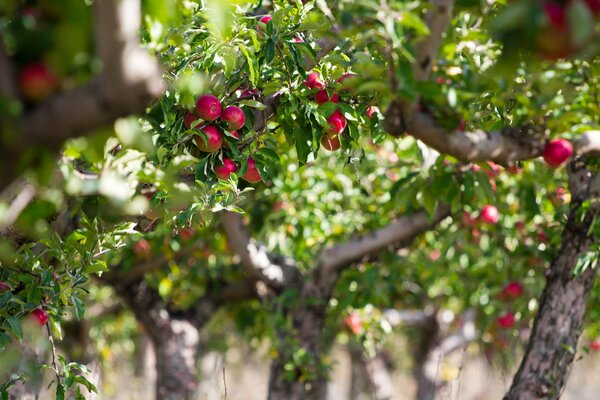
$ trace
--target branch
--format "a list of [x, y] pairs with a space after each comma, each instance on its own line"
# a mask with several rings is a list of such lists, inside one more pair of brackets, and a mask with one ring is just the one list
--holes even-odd
[[6, 213], [4, 220], [0, 221], [0, 235], [5, 234], [8, 228], [12, 226], [17, 219], [21, 213], [34, 198], [36, 194], [36, 189], [33, 185], [29, 184], [25, 184], [25, 185], [11, 203]]
[[0, 74], [0, 97], [4, 97], [10, 100], [18, 100], [19, 96], [18, 94], [17, 81], [12, 63], [6, 51], [3, 36], [0, 31], [0, 71], [3, 71]]
[[0, 178], [0, 188], [6, 186], [18, 173], [15, 167], [20, 157], [32, 144], [54, 151], [59, 150], [63, 142], [70, 138], [89, 134], [96, 129], [109, 124], [117, 118], [144, 111], [151, 100], [161, 95], [165, 89], [161, 70], [156, 60], [140, 47], [138, 35], [141, 18], [141, 9], [140, 0], [102, 0], [94, 3], [96, 18], [96, 44], [103, 67], [102, 73], [85, 86], [60, 94], [47, 100], [25, 116], [22, 122], [22, 135], [19, 141], [3, 149], [3, 160], [12, 168], [3, 168]]
[[405, 310], [387, 309], [383, 311], [383, 317], [390, 325], [395, 326], [402, 325], [411, 326], [422, 326], [426, 324], [433, 315], [433, 309], [425, 310]]
[[416, 46], [416, 58], [413, 64], [413, 72], [415, 80], [422, 81], [428, 79], [434, 62], [437, 57], [441, 43], [443, 34], [447, 29], [452, 16], [452, 11], [454, 4], [454, 0], [429, 0], [431, 7], [425, 16], [425, 22], [429, 29], [430, 33], [427, 37]]
[[412, 215], [401, 217], [387, 226], [357, 238], [351, 239], [346, 242], [329, 248], [322, 252], [319, 257], [315, 274], [316, 280], [321, 287], [330, 287], [335, 281], [340, 271], [365, 257], [378, 252], [391, 245], [412, 240], [421, 233], [431, 229], [444, 219], [450, 215], [450, 207], [444, 204], [440, 204], [436, 213], [431, 219], [425, 211], [420, 211]]
[[269, 287], [279, 291], [294, 284], [299, 276], [299, 271], [296, 266], [294, 260], [268, 252], [265, 246], [257, 244], [251, 237], [247, 228], [243, 223], [241, 214], [225, 211], [221, 212], [222, 224], [226, 234], [228, 242], [233, 250], [240, 258], [242, 266], [256, 279], [265, 283]]

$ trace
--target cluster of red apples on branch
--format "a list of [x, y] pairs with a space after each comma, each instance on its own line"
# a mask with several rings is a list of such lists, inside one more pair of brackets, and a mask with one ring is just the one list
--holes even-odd
[[[195, 113], [187, 111], [184, 117], [184, 123], [187, 129], [193, 129], [197, 132], [194, 138], [197, 146], [202, 152], [213, 153], [220, 151], [223, 147], [225, 134], [235, 140], [240, 140], [240, 135], [238, 131], [244, 127], [246, 118], [243, 110], [237, 106], [231, 105], [224, 108], [218, 98], [210, 93], [198, 98], [196, 102]], [[238, 171], [238, 165], [223, 151], [222, 164], [214, 166], [214, 172], [219, 179], [225, 180], [229, 179], [230, 175]], [[247, 166], [246, 171], [241, 178], [251, 183], [256, 183], [262, 180], [255, 162], [251, 157], [246, 159]]]

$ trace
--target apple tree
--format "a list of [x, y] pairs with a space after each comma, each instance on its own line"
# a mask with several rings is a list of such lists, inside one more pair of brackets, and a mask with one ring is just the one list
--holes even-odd
[[[335, 341], [349, 342], [364, 363], [374, 363], [398, 324], [407, 338], [420, 400], [437, 397], [436, 363], [445, 355], [476, 340], [484, 351], [500, 353], [523, 344], [525, 353], [505, 399], [559, 398], [583, 330], [591, 340], [598, 334], [597, 311], [586, 312], [588, 301], [596, 301], [598, 155], [600, 149], [599, 4], [597, 0], [441, 1], [204, 1], [106, 0], [94, 2], [3, 1], [0, 17], [0, 92], [3, 166], [1, 174], [0, 312], [1, 394], [23, 397], [42, 390], [43, 370], [50, 369], [57, 399], [97, 391], [89, 374], [90, 331], [95, 316], [128, 310], [151, 341], [156, 355], [156, 398], [193, 399], [200, 381], [195, 358], [206, 349], [205, 334], [222, 338], [231, 328], [250, 340], [270, 343], [269, 399], [325, 399], [331, 365], [330, 351]], [[81, 351], [73, 351], [71, 327], [82, 330]], [[380, 384], [378, 398], [390, 396]]]

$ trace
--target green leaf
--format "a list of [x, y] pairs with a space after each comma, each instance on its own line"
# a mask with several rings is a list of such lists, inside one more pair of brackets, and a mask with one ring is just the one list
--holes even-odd
[[270, 37], [267, 41], [266, 45], [265, 56], [265, 61], [270, 64], [273, 60], [275, 55], [275, 44], [271, 38]]
[[15, 316], [11, 316], [7, 318], [7, 321], [11, 332], [17, 339], [22, 340], [23, 336], [21, 321], [20, 319]]

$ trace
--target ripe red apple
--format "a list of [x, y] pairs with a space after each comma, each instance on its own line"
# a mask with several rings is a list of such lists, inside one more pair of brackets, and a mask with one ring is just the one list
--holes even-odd
[[226, 122], [229, 131], [234, 131], [243, 127], [245, 123], [245, 115], [242, 109], [236, 106], [228, 106], [222, 111], [221, 115], [221, 119]]
[[39, 308], [32, 311], [31, 314], [39, 324], [41, 326], [45, 325], [48, 321], [48, 314], [43, 310]]
[[1, 281], [0, 282], [0, 293], [6, 292], [7, 291], [11, 291], [12, 289], [10, 285], [5, 282]]
[[194, 124], [194, 122], [198, 121], [200, 118], [195, 114], [188, 111], [187, 110], [184, 116], [184, 124], [187, 129], [192, 129], [190, 128], [195, 127], [199, 124]]
[[292, 42], [301, 43], [305, 41], [300, 37], [296, 37], [292, 40], [294, 41]]
[[256, 89], [244, 89], [240, 94], [239, 98], [256, 98], [260, 96], [260, 91]]
[[58, 83], [58, 79], [52, 70], [43, 62], [35, 62], [24, 67], [19, 76], [19, 87], [24, 98], [29, 101], [40, 101], [49, 96], [55, 91]]
[[206, 121], [213, 121], [219, 117], [221, 113], [222, 109], [221, 103], [218, 98], [210, 94], [201, 96], [197, 99], [196, 106], [196, 112], [199, 117]]
[[236, 164], [232, 160], [228, 158], [224, 158], [223, 160], [223, 164], [220, 166], [215, 167], [214, 171], [217, 177], [222, 180], [228, 180], [231, 174], [236, 172], [238, 169]]
[[543, 151], [543, 157], [547, 164], [552, 167], [558, 167], [568, 160], [573, 153], [573, 146], [569, 141], [565, 139], [560, 138], [551, 140], [547, 143]]
[[262, 33], [261, 34], [259, 34], [259, 36], [263, 33], [262, 32], [263, 29], [260, 23], [262, 23], [266, 25], [268, 22], [272, 20], [272, 16], [268, 15], [265, 15], [259, 19], [260, 24], [257, 24], [257, 30]]
[[490, 168], [489, 170], [486, 170], [486, 174], [490, 177], [488, 178], [493, 178], [497, 177], [500, 173], [501, 171], [501, 167], [497, 164], [493, 162], [489, 161], [487, 163]]
[[523, 285], [518, 282], [515, 281], [508, 283], [504, 288], [502, 293], [507, 297], [510, 298], [515, 298], [519, 297], [523, 294], [524, 290]]
[[347, 123], [346, 119], [342, 113], [337, 109], [327, 120], [329, 126], [328, 131], [329, 134], [339, 134], [343, 132], [346, 127]]
[[594, 15], [599, 16], [600, 14], [600, 0], [584, 0], [587, 2], [586, 3]]
[[560, 4], [553, 1], [546, 1], [543, 6], [545, 14], [547, 18], [550, 25], [557, 28], [564, 28], [566, 25], [566, 14], [564, 6]]
[[237, 139], [239, 140], [240, 138], [240, 133], [239, 135], [238, 131], [233, 131], [229, 132], [230, 134], [231, 135]]
[[516, 322], [516, 320], [515, 315], [511, 312], [509, 311], [497, 318], [497, 323], [500, 328], [510, 328], [514, 326]]
[[439, 249], [435, 249], [431, 251], [429, 255], [429, 259], [432, 261], [437, 261], [441, 256], [441, 252]]
[[149, 242], [145, 239], [142, 238], [133, 244], [133, 251], [136, 257], [140, 258], [141, 259], [149, 259], [151, 255], [151, 246]]
[[262, 179], [258, 170], [256, 167], [256, 162], [252, 158], [248, 158], [247, 161], [247, 167], [246, 171], [242, 177], [242, 178], [250, 183], [256, 183], [261, 181], [261, 179]]
[[320, 105], [328, 101], [330, 101], [337, 104], [339, 101], [339, 96], [337, 93], [333, 93], [330, 99], [329, 96], [327, 92], [327, 90], [323, 89], [321, 90], [315, 94], [315, 101]]
[[479, 216], [484, 223], [492, 224], [492, 225], [497, 223], [499, 219], [499, 214], [498, 210], [495, 206], [491, 205], [487, 205], [482, 208], [482, 209]]
[[590, 349], [596, 351], [600, 351], [600, 339], [594, 339], [590, 344]]
[[195, 136], [195, 141], [198, 148], [202, 151], [210, 153], [218, 151], [222, 147], [223, 143], [223, 138], [217, 127], [213, 125], [207, 125], [202, 128], [200, 134]]
[[373, 115], [379, 111], [378, 107], [374, 106], [368, 106], [366, 110], [366, 114], [367, 118], [372, 119]]
[[321, 146], [327, 150], [331, 151], [335, 151], [341, 148], [341, 144], [339, 136], [341, 135], [334, 133], [334, 134], [327, 132], [322, 137], [320, 143], [321, 141]]
[[350, 314], [344, 318], [344, 322], [353, 334], [357, 335], [363, 332], [363, 327], [362, 322], [360, 316], [356, 313], [352, 313]]
[[308, 88], [313, 89], [323, 89], [325, 88], [325, 84], [322, 79], [320, 73], [315, 71], [316, 72], [311, 72], [306, 79], [305, 84]]

